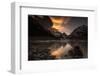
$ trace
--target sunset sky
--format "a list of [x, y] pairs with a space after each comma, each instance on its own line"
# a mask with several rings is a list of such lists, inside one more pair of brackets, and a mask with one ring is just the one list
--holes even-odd
[[86, 17], [69, 17], [65, 16], [67, 17], [57, 16], [50, 16], [51, 21], [52, 19], [53, 24], [52, 28], [54, 28], [58, 30], [59, 32], [66, 33], [67, 35], [71, 35], [69, 34], [76, 28], [82, 25], [88, 25], [88, 20], [87, 22], [88, 18]]

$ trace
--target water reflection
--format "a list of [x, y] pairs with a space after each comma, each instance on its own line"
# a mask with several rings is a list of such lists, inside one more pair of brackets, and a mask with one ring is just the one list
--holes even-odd
[[87, 58], [87, 53], [88, 55], [87, 51], [88, 53], [87, 48], [87, 42], [83, 40], [80, 40], [76, 42], [77, 41], [71, 40], [67, 40], [69, 41], [39, 41], [31, 42], [33, 41], [29, 42], [29, 47], [28, 51], [29, 49], [28, 56], [28, 60], [45, 60], [60, 59], [70, 59], [83, 58]]

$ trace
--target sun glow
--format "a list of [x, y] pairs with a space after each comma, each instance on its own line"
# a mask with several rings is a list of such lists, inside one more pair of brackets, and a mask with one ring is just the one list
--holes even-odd
[[62, 30], [62, 25], [64, 21], [64, 18], [62, 17], [56, 17], [58, 18], [54, 17], [51, 17], [51, 19], [53, 23], [52, 29], [53, 28], [54, 28], [58, 30], [58, 32], [61, 28]]
[[69, 17], [50, 17], [51, 21], [53, 22], [53, 26], [51, 28], [55, 29], [62, 33], [66, 33], [67, 35], [71, 34], [68, 32], [71, 31], [67, 28], [69, 24], [67, 23], [71, 20], [70, 19]]

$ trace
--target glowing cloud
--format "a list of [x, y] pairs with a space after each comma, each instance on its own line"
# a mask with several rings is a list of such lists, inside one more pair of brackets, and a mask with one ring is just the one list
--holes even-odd
[[[51, 21], [52, 19], [53, 24], [52, 28], [57, 29], [59, 32], [69, 34], [69, 31], [68, 33], [69, 29], [66, 28], [68, 27], [66, 27], [70, 19], [69, 17], [50, 17]], [[65, 27], [65, 25], [66, 25], [66, 26]]]

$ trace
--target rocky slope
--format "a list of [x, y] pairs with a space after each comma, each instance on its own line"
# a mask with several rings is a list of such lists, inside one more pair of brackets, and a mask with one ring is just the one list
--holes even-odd
[[85, 25], [81, 25], [83, 26], [80, 26], [73, 31], [69, 37], [71, 39], [87, 39], [88, 37], [88, 27]]
[[53, 24], [49, 17], [47, 16], [34, 16], [30, 15], [29, 17], [28, 15], [28, 27], [29, 25], [28, 30], [28, 35], [29, 37], [33, 37], [33, 39], [59, 39], [63, 37], [62, 34], [63, 33], [61, 33], [57, 30], [53, 28], [51, 28]]

